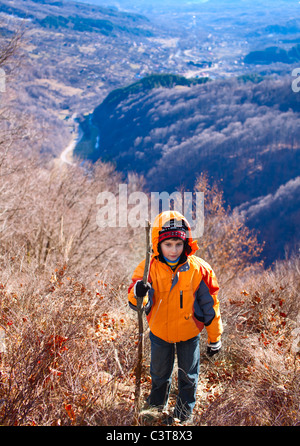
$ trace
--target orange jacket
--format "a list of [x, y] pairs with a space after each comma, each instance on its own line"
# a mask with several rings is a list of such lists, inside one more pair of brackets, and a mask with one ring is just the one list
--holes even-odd
[[[157, 216], [154, 222], [152, 232], [152, 246], [153, 254], [151, 260], [148, 280], [151, 284], [151, 288], [144, 300], [145, 311], [149, 326], [153, 334], [167, 342], [173, 343], [187, 340], [199, 334], [205, 325], [207, 331], [209, 344], [221, 340], [222, 324], [217, 295], [219, 288], [215, 274], [209, 264], [194, 254], [198, 247], [197, 242], [193, 241], [189, 224], [181, 214], [175, 211], [166, 211]], [[184, 263], [179, 264], [174, 272], [166, 263], [159, 260], [158, 245], [158, 234], [164, 224], [172, 218], [178, 220], [183, 220], [188, 228], [187, 238], [192, 251], [186, 257]], [[137, 280], [141, 280], [143, 276], [145, 261], [144, 259], [134, 271], [131, 284], [128, 290], [128, 297], [130, 306], [136, 309], [136, 298], [134, 294], [134, 286]]]

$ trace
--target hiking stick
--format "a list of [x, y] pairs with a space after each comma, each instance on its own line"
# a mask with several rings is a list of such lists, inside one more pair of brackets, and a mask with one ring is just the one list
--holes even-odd
[[151, 226], [149, 221], [147, 219], [146, 224], [146, 258], [145, 262], [143, 280], [144, 284], [146, 284], [148, 280], [149, 271], [150, 265], [151, 247], [150, 242], [150, 232]]
[[[141, 382], [142, 368], [143, 357], [144, 343], [144, 336], [143, 313], [143, 298], [137, 298], [138, 327], [139, 336], [138, 339], [138, 348], [137, 363], [135, 373], [136, 377], [135, 396], [135, 412], [136, 422], [140, 409]], [[149, 221], [146, 221], [146, 257], [144, 269], [143, 280], [144, 284], [147, 284], [149, 274], [151, 249], [150, 242], [150, 230], [151, 226]]]

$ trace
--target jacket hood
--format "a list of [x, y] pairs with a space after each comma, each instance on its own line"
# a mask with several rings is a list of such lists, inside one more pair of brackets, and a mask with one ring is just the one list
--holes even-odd
[[158, 247], [159, 233], [167, 222], [173, 219], [177, 221], [181, 221], [183, 220], [187, 228], [187, 240], [190, 247], [192, 251], [187, 255], [193, 255], [199, 248], [197, 241], [192, 239], [191, 228], [189, 223], [184, 216], [180, 213], [176, 211], [165, 211], [156, 216], [154, 221], [152, 229], [152, 247], [154, 256], [159, 256]]

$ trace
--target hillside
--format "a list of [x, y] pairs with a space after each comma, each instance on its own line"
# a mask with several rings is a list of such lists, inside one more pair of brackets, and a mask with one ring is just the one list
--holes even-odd
[[[19, 57], [22, 61], [18, 70], [14, 70], [14, 78], [10, 74], [9, 67], [5, 67], [7, 74], [7, 88], [16, 98], [14, 106], [21, 114], [25, 114], [33, 120], [33, 131], [39, 130], [44, 133], [41, 142], [41, 152], [48, 156], [58, 156], [70, 140], [74, 125], [71, 117], [89, 112], [113, 89], [125, 83], [129, 79], [133, 82], [137, 72], [143, 69], [143, 65], [149, 63], [149, 53], [145, 54], [139, 53], [139, 46], [157, 34], [156, 27], [144, 15], [121, 12], [116, 9], [74, 2], [47, 0], [43, 1], [21, 0], [0, 0], [0, 34], [2, 39], [7, 39], [16, 32], [23, 35]], [[137, 39], [140, 44], [134, 46]], [[137, 55], [140, 62], [136, 63]]]
[[279, 62], [283, 63], [290, 64], [296, 63], [300, 61], [300, 46], [299, 44], [295, 46], [288, 50], [276, 46], [274, 47], [269, 47], [261, 51], [254, 51], [249, 53], [244, 59], [245, 63], [250, 64], [262, 65], [266, 65]]
[[76, 154], [94, 160], [100, 158], [105, 161], [112, 161], [118, 170], [125, 173], [132, 171], [144, 175], [149, 191], [173, 191], [180, 186], [192, 191], [197, 176], [204, 171], [216, 181], [221, 182], [227, 204], [243, 212], [249, 225], [261, 231], [261, 239], [266, 241], [265, 255], [267, 263], [284, 256], [286, 248], [293, 249], [298, 242], [297, 225], [299, 202], [299, 159], [299, 123], [300, 97], [292, 92], [288, 78], [267, 78], [250, 76], [226, 81], [217, 81], [195, 85], [172, 85], [149, 89], [149, 78], [122, 89], [112, 92], [94, 111], [92, 128], [86, 131], [86, 138], [78, 145]]
[[[0, 0], [0, 29], [2, 38], [8, 37], [17, 30], [24, 32], [22, 47], [22, 65], [13, 80], [12, 90], [16, 97], [15, 108], [34, 121], [33, 127], [43, 132], [40, 151], [47, 156], [58, 156], [69, 142], [74, 128], [72, 117], [89, 113], [112, 91], [135, 82], [151, 74], [169, 73], [190, 78], [203, 78], [221, 79], [231, 76], [248, 75], [257, 71], [256, 64], [244, 64], [244, 58], [253, 51], [260, 51], [275, 45], [289, 52], [299, 36], [298, 23], [289, 19], [295, 15], [297, 5], [288, 4], [277, 14], [279, 6], [273, 5], [274, 15], [267, 13], [271, 7], [265, 2], [240, 2], [236, 5], [228, 2], [208, 2], [196, 5], [179, 2], [181, 6], [175, 12], [164, 2], [155, 2], [155, 8], [146, 8], [148, 2], [119, 2], [117, 8], [114, 1], [98, 4], [96, 0], [86, 2], [43, 0]], [[290, 67], [287, 63], [259, 65], [262, 72], [290, 73]], [[122, 5], [131, 11], [120, 11]], [[196, 19], [191, 22], [191, 11]], [[222, 7], [222, 16], [218, 13]]]
[[126, 100], [130, 95], [134, 95], [140, 93], [145, 94], [153, 89], [161, 87], [164, 88], [173, 88], [177, 86], [185, 86], [189, 87], [195, 85], [206, 83], [210, 78], [196, 78], [188, 79], [182, 76], [171, 74], [152, 74], [126, 87], [120, 88], [109, 93], [101, 105], [104, 107], [112, 110], [119, 105], [121, 101]]

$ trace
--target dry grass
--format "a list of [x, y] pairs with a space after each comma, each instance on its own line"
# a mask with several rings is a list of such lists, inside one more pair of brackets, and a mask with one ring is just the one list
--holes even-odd
[[[24, 285], [13, 292], [2, 286], [0, 300], [1, 326], [5, 327], [6, 341], [6, 352], [1, 355], [0, 421], [1, 425], [82, 425], [125, 424], [129, 422], [133, 403], [131, 394], [133, 385], [131, 376], [135, 357], [135, 331], [127, 311], [124, 288], [122, 284], [116, 288], [95, 279], [95, 285], [88, 289], [82, 283], [67, 276], [67, 270], [61, 269], [33, 293], [24, 289]], [[120, 403], [121, 410], [116, 411], [116, 401]]]
[[[0, 425], [132, 425], [134, 421], [134, 394], [135, 384], [134, 371], [136, 358], [137, 326], [136, 315], [127, 308], [127, 284], [116, 276], [110, 281], [104, 281], [97, 272], [89, 286], [68, 275], [68, 268], [58, 268], [51, 276], [44, 275], [30, 282], [1, 285], [0, 296], [0, 324], [5, 330], [7, 352], [1, 353], [0, 398]], [[255, 425], [290, 426], [299, 424], [300, 385], [299, 374], [299, 350], [295, 349], [297, 315], [299, 314], [299, 258], [281, 263], [272, 271], [265, 271], [237, 287], [235, 292], [224, 291], [222, 308], [225, 327], [222, 353], [211, 359], [203, 353], [194, 423], [198, 425]], [[142, 389], [144, 398], [150, 390], [149, 365], [149, 342], [146, 337], [145, 366]], [[176, 372], [170, 398], [170, 409], [175, 402], [176, 390]], [[205, 336], [202, 336], [201, 347], [205, 351]]]
[[277, 264], [273, 270], [265, 271], [250, 277], [243, 284], [240, 280], [234, 293], [229, 288], [225, 293], [223, 307], [223, 317], [225, 321], [224, 346], [222, 354], [214, 361], [206, 361], [202, 364], [201, 385], [203, 403], [195, 423], [209, 425], [255, 425], [288, 426], [299, 425], [300, 385], [299, 363], [300, 343], [300, 310], [299, 306], [300, 270], [300, 259], [295, 257], [290, 260]]

